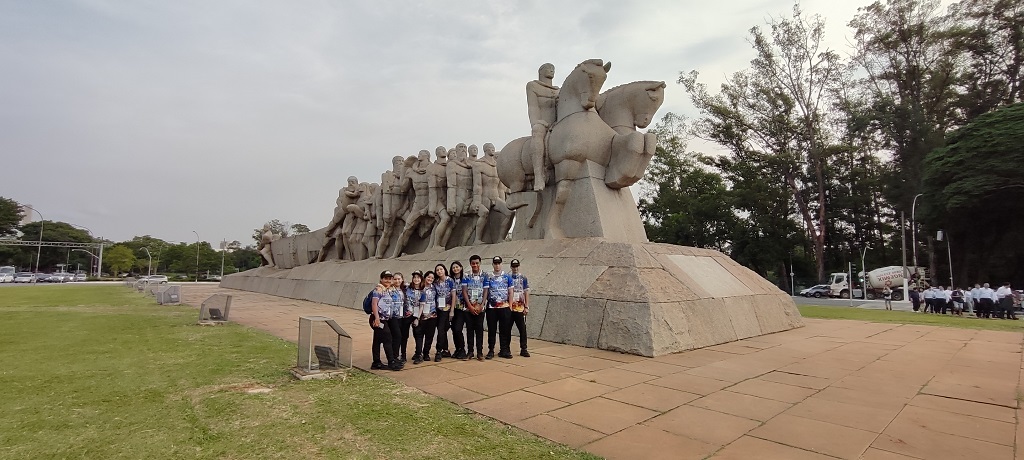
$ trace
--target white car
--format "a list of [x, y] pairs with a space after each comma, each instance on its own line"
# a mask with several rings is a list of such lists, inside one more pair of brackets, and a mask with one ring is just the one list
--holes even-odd
[[87, 280], [87, 275], [84, 273], [78, 273], [74, 275], [74, 281], [79, 282], [83, 282]]
[[35, 282], [37, 278], [35, 273], [28, 272], [24, 272], [15, 274], [14, 283], [30, 283]]
[[165, 275], [151, 275], [151, 276], [140, 278], [140, 280], [144, 278], [146, 283], [161, 284], [168, 284], [168, 277]]
[[15, 274], [11, 273], [0, 273], [0, 283], [10, 283], [14, 281]]

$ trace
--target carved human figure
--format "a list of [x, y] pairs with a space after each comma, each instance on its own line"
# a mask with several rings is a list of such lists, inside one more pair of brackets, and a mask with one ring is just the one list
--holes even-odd
[[404, 157], [396, 156], [392, 158], [393, 169], [382, 174], [380, 187], [381, 201], [381, 206], [378, 212], [378, 227], [381, 231], [381, 235], [375, 251], [375, 258], [383, 258], [388, 247], [394, 230], [395, 221], [404, 213], [405, 202], [404, 195], [401, 190], [404, 167]]
[[274, 232], [269, 224], [265, 224], [262, 230], [261, 239], [258, 250], [262, 257], [262, 264], [271, 267], [276, 267], [271, 246], [273, 242], [280, 239], [280, 235]]
[[555, 71], [553, 64], [545, 63], [538, 70], [538, 79], [527, 83], [526, 87], [529, 119], [531, 126], [531, 138], [528, 144], [532, 161], [534, 182], [533, 187], [535, 191], [543, 191], [546, 180], [546, 135], [556, 120], [556, 105], [559, 88], [552, 83]]
[[345, 238], [342, 234], [348, 205], [353, 204], [357, 201], [361, 193], [358, 180], [354, 175], [347, 178], [347, 186], [339, 190], [339, 195], [336, 201], [336, 205], [332, 219], [327, 226], [326, 234], [327, 238], [324, 245], [319, 252], [318, 261], [324, 261], [328, 253], [332, 246], [336, 246], [337, 250], [338, 258], [341, 259], [345, 248]]
[[492, 210], [499, 212], [502, 216], [501, 225], [502, 235], [507, 234], [512, 216], [512, 212], [505, 203], [505, 192], [506, 188], [499, 179], [497, 172], [494, 146], [487, 142], [484, 146], [484, 157], [473, 163], [474, 182], [473, 208], [477, 213], [476, 236], [476, 244], [484, 243], [484, 238], [487, 220]]
[[[405, 217], [405, 225], [393, 251], [396, 257], [400, 255], [414, 232], [419, 228], [421, 236], [425, 236], [424, 227], [429, 224], [425, 220], [433, 221], [434, 217], [429, 214], [430, 201], [429, 196], [429, 180], [428, 169], [431, 164], [429, 151], [421, 150], [417, 156], [417, 160], [406, 172], [401, 183], [401, 193], [412, 193], [410, 210]], [[426, 227], [428, 233], [430, 228]]]
[[[473, 195], [473, 177], [472, 162], [468, 157], [466, 145], [460, 143], [455, 147], [454, 156], [450, 156], [447, 166], [448, 200], [447, 204], [454, 217], [462, 216], [469, 213]], [[444, 235], [445, 239], [450, 235]]]
[[454, 212], [449, 210], [448, 202], [447, 151], [444, 146], [438, 146], [435, 151], [436, 160], [427, 167], [428, 183], [429, 214], [437, 217], [437, 224], [433, 231], [430, 247], [444, 249], [447, 239], [443, 238], [443, 234], [450, 233], [450, 226]]
[[347, 239], [346, 246], [349, 250], [349, 255], [352, 260], [364, 260], [374, 253], [369, 251], [364, 240], [369, 228], [373, 228], [372, 233], [375, 233], [375, 219], [373, 215], [373, 198], [377, 188], [378, 184], [360, 183], [360, 197], [356, 203], [347, 206], [348, 216], [345, 223], [348, 228], [344, 235]]

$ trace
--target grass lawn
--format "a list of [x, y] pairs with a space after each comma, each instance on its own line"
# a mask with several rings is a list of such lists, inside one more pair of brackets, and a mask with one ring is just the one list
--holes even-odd
[[156, 306], [155, 301], [120, 285], [0, 287], [0, 390], [0, 459], [86, 458], [226, 458], [231, 459], [398, 458], [595, 458], [475, 414], [461, 407], [382, 377], [354, 370], [346, 380], [298, 382], [287, 371], [295, 361], [296, 345], [255, 330], [232, 324], [221, 327], [196, 327], [196, 308]]
[[963, 317], [949, 315], [927, 314], [913, 312], [877, 310], [832, 306], [799, 305], [798, 309], [804, 317], [830, 319], [847, 319], [876, 322], [914, 324], [1003, 331], [1024, 332], [1024, 320], [981, 319], [965, 313]]

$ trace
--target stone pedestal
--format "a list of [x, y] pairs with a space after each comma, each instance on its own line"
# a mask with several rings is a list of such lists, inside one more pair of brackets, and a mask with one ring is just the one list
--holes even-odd
[[[616, 241], [635, 243], [644, 243], [648, 241], [642, 219], [629, 188], [611, 189], [604, 184], [605, 167], [588, 160], [583, 170], [583, 178], [572, 181], [569, 198], [562, 213], [557, 218], [566, 238], [596, 237]], [[510, 203], [519, 200], [528, 204], [517, 210], [517, 216], [512, 235], [513, 240], [547, 238], [545, 233], [555, 197], [556, 185], [549, 185], [540, 193], [531, 191], [521, 192], [510, 198]]]
[[717, 251], [654, 243], [622, 243], [603, 238], [576, 238], [553, 240], [520, 240], [495, 244], [461, 247], [441, 252], [418, 253], [393, 259], [348, 262], [330, 261], [282, 270], [264, 267], [224, 277], [221, 286], [359, 309], [364, 296], [377, 282], [377, 275], [384, 270], [407, 272], [432, 270], [437, 263], [462, 262], [467, 268], [470, 255], [478, 254], [486, 260], [501, 255], [506, 262], [518, 257], [531, 285], [531, 309], [527, 319], [529, 336], [545, 340], [648, 356], [657, 356], [800, 327], [803, 321], [790, 296], [748, 269]]

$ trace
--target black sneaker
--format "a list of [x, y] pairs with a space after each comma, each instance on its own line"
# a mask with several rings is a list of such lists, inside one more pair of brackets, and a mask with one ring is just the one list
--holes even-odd
[[442, 356], [441, 354], [437, 354], [435, 353], [434, 363], [435, 362], [439, 362], [442, 360]]
[[529, 352], [525, 349], [521, 350], [520, 356], [525, 357], [529, 357], [531, 356]]
[[465, 356], [464, 360], [470, 360], [474, 359], [475, 355], [471, 352]]
[[417, 354], [413, 356], [412, 361], [413, 364], [418, 364], [422, 363], [423, 360], [421, 355]]
[[450, 350], [443, 350], [441, 353], [443, 358], [451, 358], [452, 356], [452, 354], [448, 351]]
[[430, 357], [429, 353], [423, 353], [422, 356], [423, 361], [427, 361], [427, 362], [431, 361], [431, 357]]
[[388, 365], [388, 369], [392, 371], [398, 371], [402, 369], [402, 365], [397, 361], [394, 361]]
[[[477, 353], [476, 357], [478, 361], [484, 361], [484, 359], [485, 359], [483, 354], [482, 351]], [[490, 359], [489, 357], [488, 359]]]
[[405, 363], [407, 360], [405, 355], [401, 355], [401, 356], [398, 361], [402, 363]]
[[457, 350], [453, 357], [455, 359], [463, 360], [466, 359], [466, 353], [462, 350]]
[[510, 351], [505, 351], [507, 352], [500, 352], [498, 355], [499, 357], [507, 359], [512, 359], [513, 357]]
[[494, 355], [493, 349], [486, 354], [485, 358], [489, 360], [494, 358], [495, 353]]
[[379, 370], [387, 368], [380, 362], [375, 362], [371, 364], [370, 369], [373, 370]]

